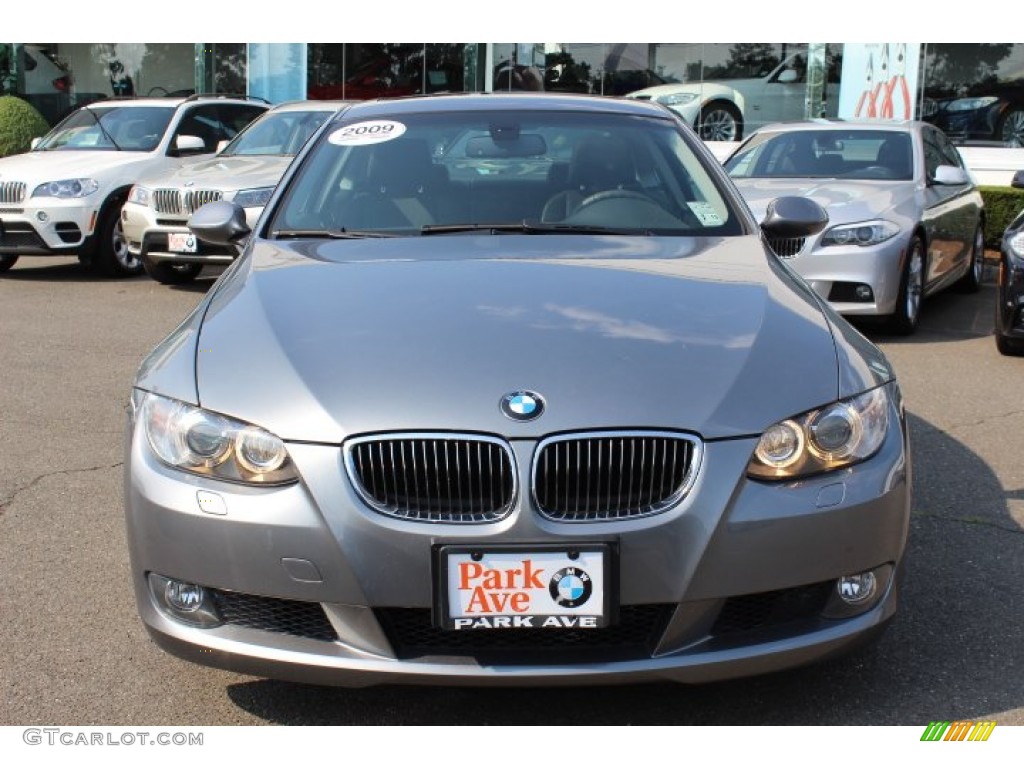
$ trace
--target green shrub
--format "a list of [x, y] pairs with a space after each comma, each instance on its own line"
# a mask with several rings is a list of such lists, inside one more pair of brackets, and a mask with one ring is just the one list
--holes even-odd
[[986, 245], [991, 248], [999, 248], [1004, 231], [1011, 221], [1024, 207], [1024, 190], [1011, 187], [993, 186], [983, 186], [979, 188], [984, 200], [985, 210], [985, 233]]
[[39, 112], [30, 104], [22, 99], [9, 95], [0, 97], [0, 157], [16, 154], [28, 151], [33, 138], [45, 135], [49, 130], [49, 125]]

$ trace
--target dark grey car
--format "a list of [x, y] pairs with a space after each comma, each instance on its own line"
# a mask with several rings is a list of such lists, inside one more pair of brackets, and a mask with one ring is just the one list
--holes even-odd
[[[244, 251], [191, 316], [144, 361], [133, 389], [125, 492], [132, 575], [142, 620], [162, 648], [199, 663], [278, 678], [356, 686], [396, 681], [460, 684], [615, 682], [657, 678], [694, 682], [760, 673], [825, 658], [876, 634], [895, 613], [909, 516], [910, 461], [900, 393], [887, 360], [774, 255], [724, 172], [687, 127], [662, 106], [624, 100], [542, 95], [450, 96], [361, 103], [342, 110], [300, 153], [251, 233], [242, 210], [225, 201], [205, 206], [190, 221], [196, 235], [218, 243], [247, 240]], [[772, 236], [808, 236], [826, 225], [825, 213], [811, 201], [785, 197], [771, 206], [762, 229]]]

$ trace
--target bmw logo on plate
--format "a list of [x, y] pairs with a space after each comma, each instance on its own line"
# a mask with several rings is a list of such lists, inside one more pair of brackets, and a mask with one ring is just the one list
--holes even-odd
[[511, 419], [519, 421], [530, 421], [536, 419], [543, 413], [544, 405], [542, 398], [537, 393], [526, 391], [518, 391], [504, 395], [500, 402], [500, 408], [503, 414]]
[[586, 603], [592, 593], [593, 587], [590, 576], [583, 569], [574, 567], [560, 569], [552, 578], [549, 584], [549, 592], [553, 600], [561, 607], [574, 608]]

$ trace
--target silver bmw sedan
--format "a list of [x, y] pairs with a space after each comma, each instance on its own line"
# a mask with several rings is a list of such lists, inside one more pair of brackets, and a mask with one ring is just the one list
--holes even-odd
[[202, 207], [189, 222], [197, 236], [215, 244], [244, 243], [243, 252], [196, 309], [143, 362], [131, 393], [124, 499], [133, 579], [141, 619], [161, 648], [193, 662], [261, 676], [323, 684], [567, 684], [661, 679], [698, 682], [767, 672], [827, 658], [876, 636], [896, 613], [910, 506], [910, 455], [900, 392], [890, 363], [770, 250], [768, 238], [813, 236], [828, 225], [823, 209], [808, 199], [782, 197], [758, 226], [722, 168], [674, 113], [658, 104], [581, 96], [503, 94], [444, 96], [365, 102], [344, 108], [303, 148], [251, 230], [243, 209], [225, 200]]

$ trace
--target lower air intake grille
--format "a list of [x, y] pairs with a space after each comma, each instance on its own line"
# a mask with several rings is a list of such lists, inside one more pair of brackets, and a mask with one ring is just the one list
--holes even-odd
[[515, 474], [510, 448], [492, 437], [439, 434], [407, 434], [355, 440], [346, 445], [346, 462], [350, 476], [361, 496], [374, 510], [390, 516], [413, 520], [464, 523], [484, 523], [501, 519], [510, 511], [515, 495]]
[[680, 500], [692, 481], [699, 462], [699, 443], [694, 439], [670, 433], [603, 433], [592, 435], [561, 436], [545, 440], [539, 448], [534, 467], [534, 492], [539, 510], [548, 518], [563, 521], [603, 521], [638, 517], [662, 512]]
[[770, 238], [768, 242], [773, 251], [781, 258], [791, 258], [796, 256], [803, 250], [806, 239], [801, 237], [796, 238]]
[[313, 639], [331, 641], [337, 640], [337, 635], [319, 603], [271, 598], [217, 590], [211, 590], [217, 612], [225, 624], [240, 626]]
[[388, 608], [376, 609], [375, 613], [399, 659], [408, 659], [426, 656], [470, 656], [483, 663], [506, 664], [560, 664], [649, 658], [668, 623], [675, 604], [620, 606], [618, 623], [605, 628], [568, 630], [530, 628], [449, 631], [437, 628], [431, 623], [431, 609]]
[[824, 610], [835, 582], [830, 581], [799, 587], [734, 597], [727, 600], [711, 631], [712, 636], [722, 636], [750, 630], [770, 628], [796, 621], [814, 618]]

